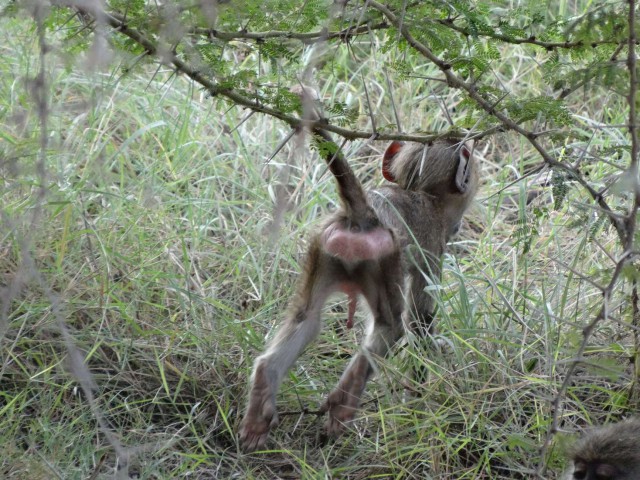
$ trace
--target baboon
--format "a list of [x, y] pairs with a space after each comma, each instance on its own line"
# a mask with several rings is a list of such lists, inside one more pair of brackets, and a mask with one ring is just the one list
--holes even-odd
[[573, 445], [568, 453], [573, 464], [564, 476], [564, 480], [640, 480], [640, 417], [596, 429], [588, 433]]
[[[326, 427], [328, 434], [336, 435], [353, 419], [368, 378], [373, 372], [372, 360], [383, 357], [403, 333], [403, 325], [421, 337], [428, 333], [434, 311], [433, 300], [425, 290], [430, 281], [439, 279], [441, 257], [448, 239], [458, 228], [463, 214], [473, 198], [478, 186], [478, 169], [470, 148], [463, 143], [442, 139], [430, 145], [391, 143], [383, 156], [382, 173], [392, 183], [365, 193], [359, 181], [340, 152], [328, 154], [325, 159], [337, 183], [341, 204], [339, 211], [329, 217], [317, 233], [310, 240], [307, 256], [295, 296], [291, 301], [283, 323], [263, 354], [256, 359], [244, 418], [240, 425], [239, 438], [243, 451], [250, 452], [264, 447], [270, 429], [277, 424], [275, 396], [283, 377], [309, 342], [317, 336], [321, 327], [321, 310], [328, 296], [335, 292], [343, 292], [349, 297], [347, 325], [351, 326], [358, 296], [364, 297], [371, 311], [370, 324], [360, 352], [353, 357], [335, 388], [329, 395], [322, 408], [328, 415]], [[326, 131], [315, 129], [314, 134], [324, 140], [331, 140]]]

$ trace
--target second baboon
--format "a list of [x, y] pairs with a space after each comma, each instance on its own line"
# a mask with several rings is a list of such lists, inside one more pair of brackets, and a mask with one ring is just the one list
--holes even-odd
[[596, 429], [588, 433], [571, 447], [569, 454], [573, 464], [564, 476], [564, 480], [640, 480], [640, 419], [632, 419]]
[[[384, 153], [382, 169], [384, 177], [394, 183], [366, 192], [340, 152], [326, 155], [328, 166], [337, 181], [342, 208], [330, 217], [310, 240], [302, 276], [283, 323], [263, 354], [255, 360], [245, 417], [240, 424], [239, 439], [244, 450], [251, 451], [264, 447], [269, 431], [277, 422], [275, 396], [283, 377], [309, 342], [315, 338], [321, 327], [321, 310], [328, 296], [337, 291], [349, 295], [348, 322], [351, 326], [358, 296], [364, 297], [372, 313], [369, 327], [360, 352], [353, 357], [334, 390], [329, 395], [322, 409], [328, 412], [326, 427], [329, 434], [338, 434], [354, 417], [367, 380], [373, 371], [372, 361], [377, 357], [383, 357], [403, 333], [403, 325], [422, 337], [429, 331], [434, 309], [433, 299], [426, 291], [428, 284], [439, 279], [441, 258], [448, 240], [457, 229], [464, 213], [476, 193], [478, 182], [477, 166], [470, 148], [462, 142], [443, 140], [429, 145], [392, 143]], [[327, 140], [327, 133], [316, 129], [315, 135]]]

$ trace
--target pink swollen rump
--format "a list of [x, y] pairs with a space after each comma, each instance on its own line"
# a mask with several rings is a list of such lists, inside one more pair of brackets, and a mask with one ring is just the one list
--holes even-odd
[[394, 243], [391, 233], [386, 229], [379, 227], [369, 231], [364, 231], [355, 232], [344, 229], [334, 223], [327, 227], [322, 234], [322, 242], [326, 252], [349, 263], [354, 263], [367, 260], [376, 260], [381, 258], [394, 252]]
[[[394, 252], [395, 248], [392, 235], [388, 230], [380, 227], [365, 232], [361, 231], [356, 232], [345, 229], [334, 223], [323, 231], [321, 238], [325, 252], [349, 264], [353, 264], [364, 261], [377, 260]], [[342, 282], [339, 286], [339, 290], [347, 295], [349, 299], [347, 328], [352, 328], [354, 315], [357, 307], [357, 297], [361, 292], [359, 287], [356, 283], [348, 282]]]

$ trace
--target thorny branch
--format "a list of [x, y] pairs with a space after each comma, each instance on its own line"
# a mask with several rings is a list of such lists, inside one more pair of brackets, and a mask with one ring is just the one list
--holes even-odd
[[368, 33], [371, 31], [387, 29], [390, 26], [385, 22], [380, 22], [376, 24], [356, 25], [339, 31], [331, 32], [324, 30], [302, 33], [286, 31], [251, 32], [247, 31], [231, 32], [226, 32], [214, 29], [195, 28], [191, 33], [196, 35], [200, 35], [225, 41], [240, 40], [253, 40], [258, 42], [262, 42], [271, 39], [284, 39], [297, 40], [304, 44], [311, 44], [324, 41], [337, 39], [338, 40], [347, 41], [359, 35]]
[[[494, 30], [491, 32], [473, 32], [468, 28], [463, 27], [456, 25], [452, 19], [440, 19], [436, 21], [442, 25], [452, 29], [466, 36], [482, 36], [494, 39], [504, 43], [519, 45], [531, 45], [543, 48], [549, 51], [557, 49], [572, 49], [586, 46], [585, 42], [581, 40], [576, 41], [550, 42], [539, 40], [533, 35], [526, 38], [515, 38], [502, 34], [496, 33], [500, 27], [490, 27]], [[608, 40], [600, 40], [588, 43], [588, 46], [595, 48], [602, 45], [617, 45], [619, 42]]]
[[[191, 30], [191, 34], [209, 37], [224, 41], [243, 40], [252, 40], [260, 42], [270, 39], [282, 39], [297, 40], [304, 44], [312, 44], [318, 42], [337, 39], [345, 41], [371, 31], [389, 29], [389, 24], [383, 21], [378, 23], [369, 25], [360, 25], [333, 32], [320, 31], [303, 33], [290, 31], [277, 31], [251, 32], [244, 30], [236, 32], [222, 31], [214, 29], [198, 28]], [[515, 38], [492, 32], [472, 32], [467, 28], [456, 25], [452, 18], [438, 19], [434, 21], [467, 37], [488, 37], [504, 43], [519, 45], [530, 45], [539, 47], [549, 51], [557, 49], [572, 49], [587, 46], [583, 40], [576, 41], [550, 42], [539, 40], [534, 36], [523, 38]], [[610, 40], [591, 41], [588, 45], [593, 48], [603, 45], [618, 45], [618, 42]]]

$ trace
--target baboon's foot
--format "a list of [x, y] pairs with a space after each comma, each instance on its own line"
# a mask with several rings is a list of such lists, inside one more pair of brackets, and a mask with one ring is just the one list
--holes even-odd
[[344, 373], [337, 386], [329, 395], [322, 409], [328, 412], [329, 415], [325, 425], [328, 435], [338, 436], [344, 429], [354, 418], [360, 402], [360, 398], [364, 389], [371, 368], [367, 359], [363, 354], [352, 362]]
[[239, 438], [242, 450], [247, 453], [264, 448], [269, 432], [272, 427], [277, 425], [278, 420], [274, 405], [267, 405], [265, 402], [260, 415], [252, 415], [247, 412], [240, 426]]
[[358, 408], [360, 399], [359, 392], [357, 394], [343, 389], [339, 386], [330, 393], [322, 409], [328, 412], [328, 417], [325, 423], [325, 427], [328, 434], [332, 436], [339, 436], [345, 428], [354, 418]]
[[278, 418], [275, 403], [275, 393], [262, 368], [258, 368], [254, 377], [254, 382], [249, 397], [249, 401], [245, 415], [240, 425], [239, 434], [239, 439], [242, 450], [247, 453], [264, 448], [270, 429], [278, 424]]

